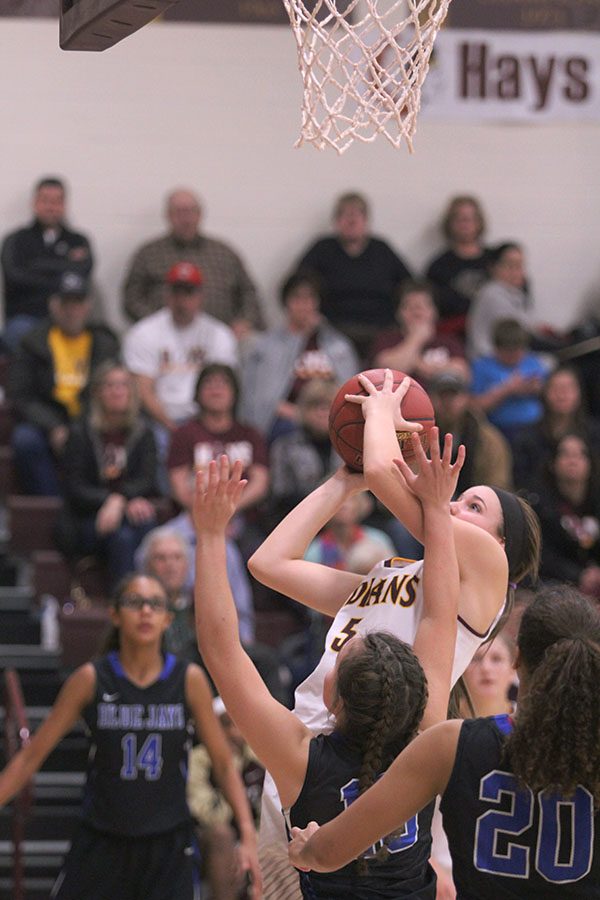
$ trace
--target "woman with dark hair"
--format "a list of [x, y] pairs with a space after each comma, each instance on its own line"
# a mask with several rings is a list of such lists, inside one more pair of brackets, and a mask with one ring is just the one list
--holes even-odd
[[[384, 628], [409, 643], [413, 643], [423, 604], [422, 583], [428, 568], [423, 560], [390, 559], [381, 561], [366, 576], [335, 570], [306, 561], [303, 557], [310, 542], [356, 487], [356, 476], [342, 468], [304, 500], [277, 527], [248, 562], [253, 575], [268, 586], [333, 618], [321, 660], [313, 673], [296, 691], [296, 712], [313, 731], [322, 730], [328, 719], [320, 696], [324, 677], [334, 666], [340, 641], [375, 628]], [[455, 684], [479, 646], [491, 637], [511, 608], [516, 583], [537, 570], [540, 548], [539, 523], [529, 504], [509, 492], [482, 485], [468, 489], [450, 506], [452, 527], [460, 569], [459, 615], [451, 684]], [[404, 420], [400, 405], [409, 385], [408, 377], [394, 392], [391, 373], [388, 369], [380, 391], [363, 375], [359, 376], [367, 395], [354, 398], [363, 405], [365, 420], [363, 461], [366, 485], [420, 543], [423, 539], [423, 508], [412, 489], [413, 473], [403, 460], [394, 461], [400, 454], [397, 436], [420, 430], [420, 426]], [[263, 795], [263, 818], [261, 822], [261, 847], [277, 843], [275, 824], [269, 837], [267, 822], [275, 823], [276, 798], [267, 778]], [[430, 431], [431, 453], [436, 452], [437, 428]], [[412, 446], [419, 448], [420, 442], [414, 437]]]
[[[460, 566], [459, 639], [457, 659], [458, 678], [503, 611], [509, 613], [515, 585], [528, 576], [536, 577], [540, 551], [540, 530], [538, 518], [526, 501], [506, 490], [480, 485], [469, 488], [450, 506]], [[297, 506], [269, 536], [249, 562], [252, 573], [270, 587], [331, 616], [353, 614], [351, 599], [363, 580], [360, 575], [338, 572], [303, 560], [306, 547], [349, 495], [356, 491], [355, 478], [347, 469], [341, 469]], [[365, 419], [363, 464], [366, 485], [377, 497], [409, 530], [418, 541], [423, 533], [423, 510], [411, 487], [413, 474], [401, 457], [397, 436], [420, 431], [422, 426], [408, 422], [402, 417], [401, 404], [409, 385], [408, 378], [394, 391], [391, 371], [387, 370], [382, 388], [378, 390], [364, 374], [358, 376], [367, 394], [346, 398], [361, 404]], [[407, 562], [411, 563], [411, 577], [420, 580], [423, 561], [394, 560], [388, 568], [408, 571]], [[361, 620], [386, 615], [386, 604], [361, 604]], [[432, 453], [435, 448], [436, 428], [430, 434]]]
[[574, 432], [586, 437], [592, 446], [600, 447], [600, 424], [598, 420], [588, 415], [584, 404], [579, 376], [576, 369], [568, 365], [561, 365], [550, 373], [542, 388], [541, 400], [543, 409], [542, 416], [536, 424], [523, 429], [515, 441], [514, 450], [514, 481], [517, 488], [529, 488], [536, 474], [555, 448], [557, 442], [567, 433]]
[[[418, 456], [419, 472], [411, 484], [424, 506], [425, 551], [429, 564], [424, 580], [424, 607], [413, 648], [387, 632], [373, 631], [355, 637], [350, 629], [336, 641], [336, 665], [324, 676], [322, 701], [331, 716], [329, 728], [317, 736], [299, 717], [272, 698], [239, 641], [235, 609], [227, 583], [225, 564], [225, 533], [242, 492], [241, 463], [236, 463], [231, 475], [226, 457], [210, 465], [208, 476], [198, 475], [194, 512], [197, 534], [196, 624], [200, 651], [227, 709], [257, 756], [273, 775], [289, 825], [305, 825], [316, 816], [325, 821], [333, 817], [375, 781], [399, 749], [409, 743], [419, 729], [446, 717], [455, 636], [459, 579], [448, 506], [464, 456], [460, 451], [457, 463], [451, 465], [451, 440], [446, 441], [442, 458], [434, 452], [430, 463], [422, 451]], [[305, 876], [300, 883], [304, 898], [435, 898], [435, 876], [428, 866], [431, 808], [419, 813], [385, 844], [381, 861], [376, 848], [364, 855], [357, 865], [346, 866], [328, 877]], [[279, 896], [289, 898], [293, 893], [281, 888]], [[355, 490], [360, 490], [360, 476], [356, 476]]]
[[438, 794], [453, 861], [453, 874], [459, 900], [580, 900], [600, 897], [600, 833], [597, 809], [600, 805], [600, 721], [597, 692], [600, 681], [600, 615], [585, 598], [565, 585], [542, 590], [523, 614], [518, 637], [517, 668], [521, 682], [517, 714], [442, 723], [413, 741], [375, 786], [339, 817], [320, 828], [314, 822], [303, 832], [295, 831], [289, 854], [295, 866], [324, 872], [339, 868], [383, 835], [390, 833]]
[[194, 398], [198, 408], [198, 415], [177, 428], [172, 436], [167, 461], [171, 490], [174, 497], [183, 508], [189, 510], [193, 500], [194, 474], [198, 467], [206, 467], [211, 459], [217, 459], [223, 452], [232, 459], [240, 458], [244, 464], [244, 474], [248, 481], [248, 491], [243, 504], [244, 509], [252, 508], [266, 496], [269, 482], [267, 449], [262, 435], [253, 427], [241, 424], [236, 416], [240, 389], [237, 375], [230, 366], [214, 363], [206, 366], [200, 373], [195, 386]]
[[543, 538], [541, 573], [544, 578], [574, 583], [583, 592], [600, 599], [600, 464], [597, 451], [581, 434], [567, 433], [559, 440], [549, 458], [541, 468], [541, 474], [530, 488], [531, 500], [540, 518]]
[[441, 229], [448, 245], [447, 249], [429, 262], [426, 268], [426, 277], [437, 287], [436, 296], [440, 317], [440, 330], [457, 335], [464, 339], [465, 321], [471, 302], [477, 291], [488, 278], [487, 263], [488, 250], [483, 241], [486, 225], [483, 210], [478, 199], [470, 195], [457, 195], [450, 200], [442, 220]]
[[494, 353], [492, 334], [495, 323], [502, 319], [512, 319], [518, 321], [528, 333], [533, 331], [532, 300], [528, 294], [524, 252], [520, 244], [513, 242], [505, 242], [489, 250], [488, 257], [489, 280], [478, 291], [472, 303], [467, 322], [467, 337], [468, 347], [471, 358], [482, 356], [490, 356]]
[[267, 495], [269, 486], [269, 463], [267, 446], [261, 433], [254, 427], [241, 423], [237, 417], [237, 409], [240, 390], [237, 375], [231, 367], [214, 362], [203, 369], [197, 379], [194, 397], [198, 410], [197, 415], [176, 429], [172, 435], [167, 458], [167, 467], [172, 496], [184, 510], [185, 528], [191, 539], [193, 534], [190, 517], [193, 500], [195, 472], [224, 453], [233, 461], [238, 458], [243, 462], [244, 472], [248, 487], [235, 520], [231, 523], [230, 537], [236, 541], [245, 561], [265, 535], [258, 508]]
[[106, 900], [109, 896], [123, 900], [195, 900], [199, 897], [192, 823], [186, 799], [186, 769], [193, 725], [210, 754], [216, 777], [235, 814], [241, 835], [241, 864], [256, 878], [257, 898], [260, 893], [260, 874], [257, 863], [255, 830], [244, 789], [222, 729], [214, 714], [208, 681], [200, 668], [162, 652], [163, 637], [172, 619], [164, 589], [156, 579], [141, 575], [130, 575], [119, 584], [112, 601], [111, 614], [113, 629], [107, 641], [106, 655], [77, 669], [65, 683], [51, 711], [28, 745], [12, 759], [0, 775], [0, 806], [10, 801], [39, 769], [49, 754], [81, 716], [89, 729], [91, 743], [85, 801], [81, 825], [52, 893], [53, 900]]
[[122, 364], [109, 361], [99, 366], [93, 375], [89, 414], [71, 426], [65, 452], [70, 465], [65, 467], [64, 480], [65, 503], [57, 531], [57, 544], [69, 559], [74, 559], [96, 554], [105, 559], [108, 573], [113, 584], [134, 568], [134, 554], [142, 538], [155, 524], [155, 510], [149, 499], [155, 495], [156, 449], [152, 430], [139, 418], [139, 403], [134, 378]]

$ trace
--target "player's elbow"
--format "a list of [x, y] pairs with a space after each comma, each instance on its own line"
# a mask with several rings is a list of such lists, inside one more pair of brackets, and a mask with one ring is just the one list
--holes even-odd
[[254, 578], [261, 583], [266, 584], [268, 577], [268, 565], [267, 560], [268, 554], [263, 547], [259, 547], [252, 555], [249, 559], [247, 565], [249, 571]]

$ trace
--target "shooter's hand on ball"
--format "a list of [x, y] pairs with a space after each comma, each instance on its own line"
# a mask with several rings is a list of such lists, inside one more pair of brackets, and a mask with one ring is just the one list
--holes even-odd
[[368, 396], [345, 394], [345, 400], [361, 405], [364, 418], [376, 411], [392, 416], [396, 432], [420, 432], [423, 428], [422, 424], [407, 421], [402, 415], [401, 406], [402, 400], [409, 389], [411, 382], [410, 376], [405, 377], [395, 391], [393, 387], [393, 375], [391, 369], [386, 369], [383, 385], [380, 390], [376, 388], [366, 375], [361, 373], [357, 377]]
[[320, 826], [316, 822], [312, 821], [303, 829], [294, 826], [291, 830], [291, 840], [288, 846], [289, 857], [291, 864], [301, 871], [311, 871], [311, 866], [306, 864], [306, 855], [305, 848], [308, 841], [313, 834], [318, 831]]
[[430, 504], [434, 506], [449, 503], [454, 494], [460, 472], [464, 463], [466, 453], [464, 445], [459, 446], [455, 462], [451, 463], [452, 455], [452, 434], [446, 434], [444, 440], [443, 454], [440, 456], [439, 429], [434, 426], [431, 430], [430, 453], [430, 460], [426, 455], [418, 436], [414, 433], [411, 438], [414, 457], [412, 464], [416, 471], [408, 466], [402, 455], [394, 460], [407, 485], [419, 499], [424, 507]]

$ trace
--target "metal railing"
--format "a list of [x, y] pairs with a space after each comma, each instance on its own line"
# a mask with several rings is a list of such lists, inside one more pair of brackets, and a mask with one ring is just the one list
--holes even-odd
[[[30, 734], [19, 676], [15, 669], [9, 668], [4, 671], [4, 703], [5, 709], [4, 732], [5, 755], [7, 763], [21, 749], [29, 743]], [[32, 782], [30, 780], [13, 800], [12, 834], [13, 842], [13, 900], [24, 900], [24, 870], [22, 846], [25, 836], [25, 828], [33, 800]]]

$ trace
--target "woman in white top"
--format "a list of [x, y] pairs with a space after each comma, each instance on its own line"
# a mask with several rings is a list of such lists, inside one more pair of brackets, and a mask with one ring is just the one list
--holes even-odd
[[[326, 637], [325, 652], [315, 671], [296, 691], [296, 714], [316, 733], [327, 729], [327, 713], [322, 702], [322, 687], [325, 676], [334, 666], [339, 651], [352, 636], [374, 629], [386, 629], [411, 644], [414, 640], [422, 609], [422, 561], [385, 560], [365, 576], [341, 571], [303, 560], [308, 545], [348, 496], [368, 487], [421, 542], [423, 535], [423, 509], [410, 487], [412, 472], [400, 457], [397, 432], [416, 432], [421, 427], [403, 420], [400, 405], [410, 383], [406, 378], [395, 392], [389, 370], [380, 391], [364, 376], [358, 376], [368, 395], [355, 398], [362, 406], [365, 419], [364, 448], [364, 477], [342, 468], [304, 500], [278, 525], [249, 561], [251, 573], [266, 585], [335, 619]], [[539, 521], [527, 503], [509, 492], [482, 485], [466, 490], [451, 507], [460, 578], [459, 618], [452, 683], [462, 674], [479, 645], [486, 640], [511, 601], [516, 581], [537, 570], [540, 545]], [[283, 832], [277, 828], [280, 806], [267, 781], [261, 826], [261, 848], [272, 869], [278, 846], [283, 851]]]

